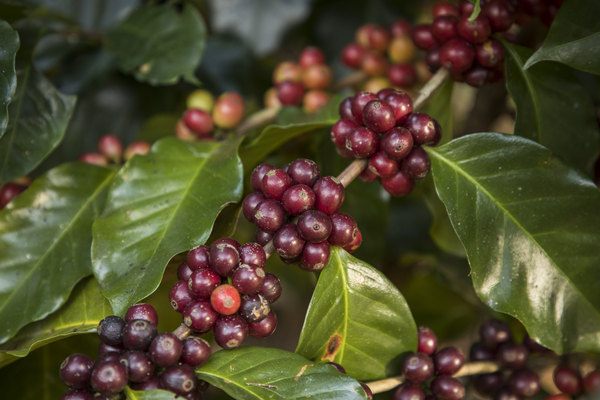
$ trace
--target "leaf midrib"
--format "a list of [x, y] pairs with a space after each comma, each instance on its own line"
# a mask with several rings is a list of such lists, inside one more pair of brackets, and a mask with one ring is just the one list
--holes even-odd
[[268, 400], [261, 397], [260, 397], [255, 393], [251, 391], [247, 388], [235, 381], [230, 379], [227, 377], [219, 375], [215, 373], [211, 373], [204, 371], [200, 370], [199, 372], [205, 375], [214, 377], [223, 380], [223, 382], [227, 381], [228, 384], [233, 383], [233, 384], [241, 389], [246, 392], [249, 393], [257, 399], [260, 400]]
[[[341, 364], [343, 364], [343, 358], [347, 339], [348, 321], [349, 317], [348, 290], [341, 290], [344, 294], [344, 317], [342, 345], [340, 349], [341, 350], [341, 354], [339, 359]], [[343, 288], [348, 288], [346, 273], [345, 269], [344, 269], [340, 254], [341, 249], [337, 249], [333, 251], [335, 255], [338, 260], [338, 264], [340, 267], [342, 279], [344, 285]]]
[[[523, 68], [526, 70], [533, 66], [542, 61], [549, 60], [556, 61], [556, 58], [550, 58], [550, 52], [559, 49], [566, 46], [573, 45], [580, 42], [586, 41], [591, 38], [595, 36], [600, 36], [600, 32], [597, 32], [590, 35], [583, 37], [579, 39], [553, 46], [549, 49], [545, 48], [544, 45], [535, 53], [528, 59]], [[541, 53], [541, 56], [537, 55]], [[532, 60], [535, 62], [530, 62]]]

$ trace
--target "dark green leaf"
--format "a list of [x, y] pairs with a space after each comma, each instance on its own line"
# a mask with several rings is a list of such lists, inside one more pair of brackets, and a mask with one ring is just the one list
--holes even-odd
[[191, 83], [199, 83], [193, 73], [200, 62], [205, 45], [206, 35], [206, 30], [204, 22], [198, 11], [191, 4], [184, 3], [181, 13], [168, 4], [159, 6], [146, 5], [138, 8], [122, 23], [108, 33], [105, 42], [106, 48], [120, 57], [120, 67], [127, 72], [132, 72], [138, 81], [147, 82], [153, 85], [170, 84], [176, 83], [180, 77]]
[[216, 219], [210, 236], [207, 242], [211, 243], [220, 238], [227, 237], [231, 237], [235, 232], [240, 215], [242, 211], [242, 202], [235, 204], [231, 204], [224, 208], [218, 215], [217, 219]]
[[131, 400], [171, 400], [182, 397], [177, 397], [177, 395], [169, 391], [165, 390], [158, 389], [142, 391], [136, 391], [127, 386], [125, 390], [126, 399]]
[[342, 374], [330, 365], [323, 363], [314, 363], [297, 354], [278, 349], [261, 347], [245, 346], [213, 353], [208, 363], [196, 372], [198, 378], [204, 380], [221, 389], [236, 399], [240, 400], [285, 399], [317, 399], [339, 400], [366, 399], [366, 394], [357, 381], [350, 376]]
[[81, 163], [69, 163], [57, 167], [39, 178], [24, 192], [9, 204], [0, 214], [0, 281], [4, 282], [0, 300], [0, 343], [5, 342], [25, 325], [44, 318], [64, 304], [76, 283], [91, 273], [90, 249], [92, 237], [91, 232], [92, 222], [101, 210], [113, 172], [108, 169]]
[[404, 353], [417, 350], [417, 332], [415, 323], [408, 307], [401, 293], [382, 273], [339, 248], [332, 247], [330, 261], [321, 273], [308, 309], [296, 352], [304, 357], [318, 361], [334, 361], [344, 366], [348, 374], [360, 380], [370, 380], [384, 378], [397, 373]]
[[600, 75], [600, 21], [598, 17], [600, 13], [600, 2], [584, 0], [570, 0], [561, 6], [559, 12], [555, 18], [543, 44], [527, 61], [524, 68], [528, 69], [540, 61], [556, 61], [584, 71]]
[[592, 103], [587, 93], [568, 67], [557, 63], [541, 63], [527, 70], [522, 69], [524, 62], [533, 52], [529, 49], [504, 42], [506, 53], [506, 73], [507, 87], [516, 104], [517, 114], [514, 133], [536, 141], [567, 160], [590, 176], [600, 148], [600, 135]]
[[17, 80], [15, 68], [15, 59], [17, 51], [19, 47], [19, 38], [17, 33], [10, 26], [7, 22], [0, 20], [0, 46], [1, 50], [0, 55], [0, 138], [4, 133], [8, 123], [8, 106], [11, 101], [16, 89]]
[[242, 167], [236, 152], [239, 141], [185, 143], [171, 137], [156, 142], [148, 155], [131, 159], [119, 172], [111, 185], [107, 200], [107, 205], [101, 217], [95, 221], [93, 228], [92, 256], [94, 272], [105, 295], [110, 299], [114, 313], [123, 315], [128, 307], [152, 293], [159, 285], [166, 266], [171, 257], [205, 242], [209, 236], [214, 222], [218, 214], [228, 203], [239, 201], [242, 193]]
[[75, 105], [75, 96], [62, 95], [51, 83], [35, 70], [31, 64], [22, 65], [18, 64], [17, 73], [18, 87], [14, 98], [8, 108], [9, 118], [6, 133], [0, 139], [0, 182], [4, 183], [23, 176], [33, 170], [62, 140]]
[[0, 367], [14, 361], [20, 357], [24, 357], [37, 348], [72, 335], [95, 332], [101, 319], [113, 313], [109, 303], [101, 293], [97, 281], [93, 278], [87, 278], [79, 283], [72, 292], [67, 302], [57, 311], [42, 320], [28, 325], [19, 331], [15, 337], [0, 346]]
[[469, 16], [469, 21], [472, 21], [477, 18], [481, 11], [481, 5], [480, 0], [468, 0], [475, 5], [474, 9], [470, 17]]
[[600, 279], [600, 212], [600, 190], [582, 174], [569, 166], [547, 149], [534, 142], [517, 136], [494, 133], [479, 133], [457, 139], [439, 148], [426, 148], [432, 160], [432, 169], [437, 191], [447, 208], [453, 225], [465, 247], [471, 267], [474, 286], [480, 298], [492, 309], [512, 315], [523, 323], [531, 336], [545, 346], [559, 353], [600, 349], [600, 293], [597, 289], [597, 283]]

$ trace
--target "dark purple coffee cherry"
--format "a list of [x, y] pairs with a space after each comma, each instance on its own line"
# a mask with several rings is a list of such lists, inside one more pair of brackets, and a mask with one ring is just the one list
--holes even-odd
[[328, 215], [330, 215], [338, 211], [341, 207], [345, 198], [345, 189], [341, 182], [335, 177], [328, 176], [318, 180], [313, 187], [316, 197], [315, 208], [320, 211]]
[[425, 394], [421, 388], [417, 386], [409, 385], [402, 385], [396, 389], [392, 396], [392, 400], [425, 400]]
[[269, 303], [262, 295], [258, 294], [254, 294], [250, 295], [246, 295], [242, 296], [241, 303], [238, 313], [248, 322], [258, 322], [262, 320], [267, 317], [270, 311]]
[[458, 20], [457, 16], [449, 15], [443, 15], [435, 18], [431, 24], [431, 32], [434, 37], [438, 42], [443, 43], [458, 36], [457, 26]]
[[435, 120], [428, 115], [423, 113], [414, 113], [406, 120], [405, 127], [410, 132], [413, 137], [414, 146], [426, 145], [435, 142], [437, 133], [434, 121]]
[[307, 242], [305, 244], [304, 249], [301, 255], [300, 266], [301, 269], [309, 271], [320, 271], [327, 265], [330, 255], [330, 247], [328, 242], [324, 241], [319, 243]]
[[529, 335], [530, 334], [526, 334], [523, 340], [523, 344], [525, 344], [528, 349], [530, 353], [537, 354], [541, 354], [550, 352], [551, 350], [548, 349], [532, 339]]
[[240, 294], [251, 294], [258, 293], [264, 283], [266, 273], [263, 267], [260, 267], [254, 264], [247, 264], [240, 264], [239, 268], [233, 273], [232, 280], [232, 285], [237, 289]]
[[304, 248], [305, 244], [305, 241], [300, 234], [296, 225], [291, 223], [283, 226], [275, 235], [273, 239], [273, 245], [278, 255], [283, 259], [292, 259], [299, 256]]
[[381, 179], [382, 185], [387, 192], [396, 197], [401, 197], [410, 194], [414, 188], [415, 183], [404, 171], [400, 170], [400, 171], [391, 177]]
[[380, 147], [382, 152], [390, 159], [399, 161], [405, 158], [410, 152], [412, 150], [414, 141], [413, 136], [409, 130], [403, 127], [396, 127], [387, 132], [382, 138]]
[[169, 293], [169, 297], [170, 303], [174, 310], [180, 313], [194, 300], [194, 296], [190, 290], [188, 281], [178, 281], [171, 289]]
[[101, 341], [109, 345], [116, 346], [120, 345], [122, 342], [122, 333], [126, 323], [125, 320], [117, 316], [112, 315], [107, 317], [100, 321], [97, 331], [99, 337]]
[[431, 391], [438, 399], [443, 400], [460, 400], [464, 398], [465, 394], [465, 389], [461, 382], [454, 378], [447, 376], [438, 376], [432, 381], [431, 386]]
[[230, 245], [234, 248], [239, 251], [240, 243], [236, 240], [232, 238], [227, 237], [223, 237], [216, 240], [211, 244], [210, 249], [216, 247], [221, 244], [226, 244]]
[[432, 73], [437, 72], [441, 67], [440, 54], [441, 46], [434, 46], [428, 50], [425, 57], [425, 61], [427, 69]]
[[504, 377], [502, 372], [496, 372], [492, 373], [478, 375], [475, 379], [474, 386], [476, 390], [481, 396], [486, 397], [490, 397], [499, 389], [503, 386], [504, 382]]
[[94, 360], [90, 357], [84, 354], [73, 354], [64, 360], [60, 367], [59, 374], [60, 380], [67, 386], [73, 389], [83, 389], [89, 387], [92, 370], [94, 367]]
[[379, 148], [380, 140], [379, 135], [366, 127], [359, 127], [349, 134], [346, 140], [346, 149], [350, 151], [355, 158], [367, 158], [376, 153]]
[[517, 396], [518, 395], [513, 394], [509, 388], [505, 386], [506, 387], [502, 387], [496, 391], [493, 395], [493, 399], [496, 400], [522, 400], [521, 397]]
[[189, 279], [194, 271], [192, 270], [186, 262], [182, 262], [178, 268], [177, 273], [178, 280], [189, 280]]
[[211, 349], [209, 344], [206, 340], [197, 337], [189, 336], [182, 341], [182, 352], [179, 361], [184, 364], [191, 366], [193, 368], [198, 368], [205, 364], [209, 359], [211, 355]]
[[148, 348], [153, 339], [157, 336], [158, 332], [156, 326], [145, 320], [132, 320], [126, 324], [123, 333], [123, 343], [126, 348], [130, 350], [147, 351]]
[[61, 394], [60, 400], [92, 400], [95, 398], [92, 392], [88, 389], [70, 389], [62, 395]]
[[432, 33], [430, 24], [422, 24], [414, 27], [411, 36], [414, 43], [417, 47], [423, 50], [427, 50], [432, 47], [438, 44], [437, 40], [435, 38]]
[[313, 208], [316, 201], [316, 197], [314, 192], [308, 185], [298, 184], [289, 188], [284, 194], [282, 198], [282, 206], [287, 213], [291, 215], [299, 215]]
[[487, 348], [480, 342], [474, 342], [471, 346], [469, 353], [469, 361], [491, 361], [496, 359], [496, 355], [495, 351]]
[[154, 373], [154, 366], [145, 353], [138, 351], [130, 351], [121, 355], [118, 361], [126, 367], [130, 382], [139, 383], [145, 382], [151, 379]]
[[112, 352], [120, 354], [126, 351], [126, 350], [122, 344], [118, 346], [111, 346], [106, 344], [102, 342], [100, 342], [98, 348], [98, 355], [101, 355]]
[[331, 133], [331, 139], [334, 144], [339, 147], [345, 147], [346, 139], [349, 134], [359, 126], [351, 119], [341, 119], [333, 125]]
[[439, 375], [453, 375], [461, 369], [465, 362], [465, 357], [462, 351], [455, 347], [447, 347], [442, 349], [433, 355], [433, 361], [436, 373]]
[[475, 59], [475, 51], [473, 45], [460, 38], [454, 38], [442, 45], [440, 52], [440, 59], [441, 65], [452, 73], [457, 73], [467, 71], [472, 65]]
[[160, 378], [161, 384], [163, 388], [179, 395], [184, 396], [194, 391], [197, 385], [197, 378], [193, 369], [188, 365], [182, 364], [184, 365], [173, 365], [167, 368], [162, 374]]
[[381, 150], [369, 158], [368, 167], [374, 174], [380, 177], [389, 177], [395, 175], [399, 169], [399, 165], [397, 161], [389, 159]]
[[95, 365], [99, 365], [103, 363], [108, 362], [119, 361], [121, 354], [112, 352], [113, 353], [106, 353], [102, 355], [99, 356], [95, 361]]
[[255, 242], [262, 246], [265, 246], [273, 239], [274, 233], [266, 232], [259, 229], [256, 233], [255, 236]]
[[376, 133], [383, 133], [394, 127], [396, 120], [395, 111], [388, 103], [378, 98], [375, 98], [366, 104], [363, 109], [363, 121], [370, 130]]
[[350, 97], [345, 98], [340, 104], [338, 111], [339, 111], [340, 118], [345, 119], [352, 119], [354, 118], [352, 114], [351, 104], [353, 96], [348, 96]]
[[430, 160], [425, 150], [420, 147], [414, 147], [411, 151], [400, 163], [400, 169], [406, 173], [410, 178], [415, 179], [422, 179], [426, 177], [430, 170], [431, 166]]
[[288, 173], [293, 185], [298, 185], [300, 184], [312, 187], [321, 175], [320, 169], [314, 161], [305, 158], [301, 158], [292, 162], [289, 169]]
[[[583, 387], [583, 380], [579, 372], [573, 369], [566, 366], [559, 366], [554, 370], [553, 377], [554, 382], [557, 388], [563, 393], [567, 395], [573, 396], [577, 396], [582, 391]], [[503, 349], [501, 347], [500, 351]]]
[[404, 92], [398, 91], [394, 91], [394, 92], [387, 94], [384, 99], [394, 110], [394, 112], [396, 119], [396, 125], [402, 125], [411, 114], [413, 111], [413, 104], [412, 100], [409, 95]]
[[498, 349], [497, 356], [498, 363], [503, 367], [508, 369], [517, 370], [523, 368], [527, 364], [528, 358], [529, 353], [526, 346], [522, 344], [506, 343]]
[[532, 397], [538, 393], [540, 389], [540, 383], [538, 375], [533, 371], [529, 369], [522, 369], [512, 373], [508, 380], [508, 387], [510, 388], [511, 392], [520, 397]]
[[373, 400], [373, 395], [371, 390], [368, 385], [367, 385], [364, 383], [359, 381], [358, 383], [359, 383], [365, 392], [366, 395], [368, 400]]
[[351, 243], [356, 237], [358, 233], [358, 229], [356, 221], [348, 214], [338, 212], [329, 216], [331, 221], [332, 226], [331, 233], [327, 240], [330, 245], [334, 246], [343, 247]]
[[492, 32], [503, 32], [509, 29], [512, 24], [513, 24], [515, 15], [515, 9], [509, 1], [503, 0], [490, 0], [482, 7], [481, 12], [488, 20]]
[[128, 380], [127, 368], [122, 364], [117, 361], [107, 362], [96, 366], [93, 370], [91, 376], [91, 383], [94, 390], [104, 396], [111, 396], [120, 393], [127, 386]]
[[418, 352], [430, 356], [434, 354], [437, 348], [438, 342], [437, 338], [435, 334], [429, 327], [423, 326], [418, 326]]
[[132, 383], [129, 385], [133, 390], [142, 391], [157, 389], [162, 389], [160, 381], [160, 378], [157, 376], [152, 376], [148, 381], [141, 383]]
[[474, 66], [467, 71], [463, 73], [464, 82], [473, 87], [478, 88], [482, 87], [485, 83], [489, 81], [489, 78], [491, 71], [490, 69], [480, 66]]
[[499, 346], [505, 343], [510, 341], [512, 337], [509, 326], [505, 322], [498, 320], [490, 320], [480, 326], [479, 334], [482, 342], [484, 346], [492, 350], [496, 350]]
[[344, 367], [339, 364], [338, 364], [334, 362], [328, 362], [326, 363], [332, 366], [339, 372], [343, 374], [346, 374], [346, 371]]
[[312, 211], [307, 211], [301, 215], [297, 223], [298, 232], [306, 241], [313, 242], [321, 242], [327, 240], [327, 239], [331, 233], [332, 225], [331, 220], [327, 214], [317, 210], [310, 210]]
[[471, 22], [469, 16], [462, 16], [458, 22], [457, 27], [459, 35], [467, 41], [474, 44], [482, 43], [486, 41], [491, 33], [491, 28], [488, 20], [486, 16], [481, 14]]
[[168, 332], [164, 332], [155, 337], [150, 346], [148, 351], [150, 358], [154, 364], [161, 368], [165, 368], [176, 363], [181, 355], [182, 351], [182, 344], [179, 338], [172, 333]]
[[418, 385], [430, 379], [434, 373], [434, 365], [432, 359], [428, 356], [422, 353], [415, 353], [408, 356], [403, 360], [401, 367], [401, 372], [407, 381], [413, 384]]
[[188, 253], [186, 257], [186, 262], [193, 271], [199, 270], [200, 269], [209, 268], [209, 247], [205, 245], [201, 245], [191, 249]]
[[210, 301], [206, 300], [197, 300], [190, 303], [185, 309], [182, 314], [184, 324], [190, 328], [191, 330], [203, 333], [209, 331], [214, 325], [219, 315], [212, 306]]
[[280, 202], [286, 190], [292, 186], [292, 181], [288, 174], [280, 169], [275, 169], [268, 172], [264, 175], [261, 188], [263, 193], [267, 198], [276, 200]]
[[257, 243], [253, 242], [248, 242], [241, 246], [239, 250], [240, 258], [240, 262], [248, 264], [254, 264], [264, 268], [267, 259], [266, 254], [262, 246]]
[[209, 257], [211, 269], [219, 275], [224, 277], [231, 276], [236, 268], [238, 267], [240, 261], [238, 249], [228, 243], [222, 243], [215, 246], [211, 246]]
[[270, 171], [276, 169], [276, 167], [270, 164], [263, 163], [257, 166], [253, 171], [251, 175], [251, 183], [252, 189], [256, 192], [262, 192], [262, 181], [265, 174]]
[[272, 199], [269, 199], [257, 204], [254, 215], [254, 221], [258, 228], [266, 232], [274, 233], [282, 227], [286, 219], [285, 212], [280, 202]]
[[246, 196], [242, 204], [242, 211], [245, 217], [249, 222], [254, 223], [254, 214], [256, 206], [261, 202], [266, 199], [263, 193], [257, 192], [250, 194]]
[[486, 41], [476, 46], [476, 59], [479, 64], [484, 67], [490, 68], [494, 68], [501, 64], [504, 60], [504, 49], [500, 41], [494, 38], [491, 38]]
[[249, 333], [254, 337], [260, 339], [265, 338], [273, 334], [276, 329], [277, 325], [277, 318], [275, 313], [271, 310], [266, 318], [258, 322], [249, 322], [248, 325]]
[[259, 293], [271, 304], [277, 301], [280, 297], [282, 293], [282, 286], [280, 280], [274, 275], [268, 272], [265, 277], [265, 281]]
[[213, 328], [214, 338], [218, 345], [225, 349], [231, 349], [240, 346], [245, 340], [248, 334], [248, 325], [244, 318], [238, 314], [226, 315], [228, 316], [221, 315], [217, 320]]
[[351, 105], [352, 114], [354, 119], [358, 125], [365, 125], [363, 118], [363, 110], [365, 106], [368, 102], [377, 98], [376, 95], [370, 92], [363, 91], [355, 94], [356, 95], [352, 98]]
[[221, 284], [221, 277], [215, 272], [211, 270], [207, 269], [202, 269], [204, 270], [195, 271], [191, 276], [188, 281], [189, 290], [193, 295], [196, 299], [201, 299], [208, 300], [213, 291], [217, 287]]

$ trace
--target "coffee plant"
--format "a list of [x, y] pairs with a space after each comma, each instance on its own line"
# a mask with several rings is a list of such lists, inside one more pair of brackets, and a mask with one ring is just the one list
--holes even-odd
[[0, 0], [0, 395], [2, 399], [116, 400], [219, 399], [336, 399], [453, 400], [485, 398], [497, 400], [584, 400], [600, 398], [600, 34], [600, 2], [593, 0], [329, 1], [238, 0]]

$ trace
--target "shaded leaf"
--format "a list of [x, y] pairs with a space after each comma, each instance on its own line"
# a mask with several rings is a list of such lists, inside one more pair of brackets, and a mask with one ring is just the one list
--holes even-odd
[[600, 2], [583, 0], [570, 0], [561, 6], [542, 45], [526, 62], [524, 68], [528, 69], [541, 61], [556, 61], [584, 71], [600, 75], [600, 22], [598, 18], [600, 14]]
[[136, 140], [146, 141], [151, 143], [168, 136], [174, 136], [175, 131], [175, 127], [181, 116], [180, 114], [170, 113], [161, 113], [153, 116], [146, 120], [136, 136]]
[[543, 63], [526, 70], [522, 69], [524, 62], [533, 52], [529, 49], [504, 42], [506, 53], [506, 75], [507, 87], [516, 104], [517, 115], [514, 134], [536, 141], [567, 160], [589, 175], [597, 158], [600, 147], [600, 135], [591, 100], [585, 90], [568, 67], [557, 63]]
[[213, 353], [208, 363], [196, 372], [197, 377], [221, 389], [236, 399], [240, 400], [251, 399], [297, 399], [304, 398], [340, 400], [367, 399], [366, 394], [357, 381], [350, 376], [342, 374], [330, 365], [323, 363], [314, 363], [297, 354], [274, 348], [246, 346], [228, 350], [220, 351]]
[[296, 352], [304, 357], [318, 361], [333, 361], [344, 366], [349, 375], [363, 381], [383, 378], [397, 373], [404, 353], [417, 350], [417, 331], [415, 323], [403, 296], [398, 290], [382, 273], [339, 248], [332, 247], [329, 263], [321, 273], [308, 309]]
[[152, 293], [159, 285], [166, 266], [171, 257], [205, 242], [209, 236], [217, 215], [228, 203], [238, 201], [242, 193], [242, 167], [236, 153], [239, 141], [183, 143], [172, 137], [156, 142], [147, 156], [135, 156], [119, 171], [110, 187], [106, 207], [101, 217], [96, 220], [93, 227], [92, 259], [94, 272], [105, 295], [110, 300], [114, 313], [122, 316], [128, 307]]
[[101, 293], [97, 281], [93, 278], [87, 278], [79, 283], [73, 290], [67, 302], [57, 311], [40, 321], [27, 325], [22, 329], [10, 340], [0, 346], [0, 367], [27, 355], [32, 351], [40, 347], [72, 335], [95, 332], [100, 321], [105, 317], [112, 314], [109, 302]]
[[81, 163], [68, 163], [51, 170], [39, 178], [24, 192], [12, 201], [0, 214], [0, 280], [3, 284], [0, 296], [0, 343], [5, 342], [25, 325], [44, 318], [64, 304], [76, 283], [91, 273], [90, 247], [92, 238], [91, 231], [93, 219], [100, 213], [113, 172], [108, 169]]
[[200, 13], [191, 5], [184, 2], [182, 11], [178, 12], [175, 8], [168, 4], [159, 6], [145, 5], [138, 8], [122, 23], [108, 33], [105, 40], [105, 45], [108, 50], [118, 55], [120, 68], [127, 72], [132, 72], [137, 80], [155, 85], [174, 84], [182, 77], [186, 81], [192, 83], [199, 83], [193, 73], [200, 62], [205, 45], [206, 35], [206, 28]]
[[233, 236], [235, 232], [240, 215], [242, 211], [242, 202], [235, 204], [231, 204], [227, 206], [219, 213], [215, 222], [210, 236], [207, 242], [211, 243], [220, 238]]
[[545, 346], [559, 353], [600, 349], [600, 293], [596, 287], [600, 277], [600, 213], [600, 194], [595, 185], [579, 172], [570, 167], [547, 149], [534, 142], [517, 136], [494, 133], [479, 133], [457, 139], [439, 148], [426, 148], [432, 160], [432, 169], [437, 191], [447, 208], [453, 225], [465, 247], [471, 267], [473, 282], [479, 297], [492, 309], [512, 315], [523, 323], [531, 336]]
[[17, 79], [15, 68], [15, 59], [17, 51], [19, 47], [19, 38], [17, 32], [13, 30], [7, 22], [0, 20], [0, 47], [3, 51], [0, 51], [0, 138], [4, 133], [8, 123], [8, 106], [11, 101], [16, 89]]
[[142, 391], [137, 391], [133, 390], [127, 385], [124, 391], [127, 400], [172, 400], [178, 398], [177, 395], [169, 391], [165, 390], [158, 389]]

